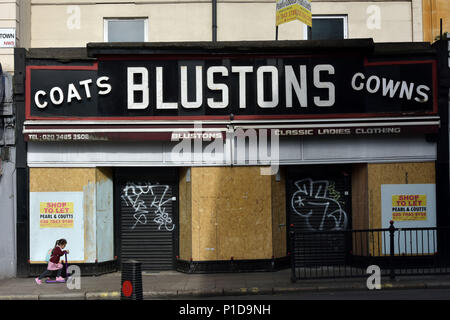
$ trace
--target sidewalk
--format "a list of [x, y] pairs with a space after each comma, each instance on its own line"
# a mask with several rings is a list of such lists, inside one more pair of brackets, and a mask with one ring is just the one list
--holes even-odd
[[[256, 300], [259, 293], [268, 295], [295, 292], [354, 290], [367, 290], [366, 283], [367, 278], [303, 280], [299, 280], [295, 283], [290, 282], [290, 269], [274, 272], [203, 274], [186, 274], [173, 271], [156, 273], [142, 273], [144, 299], [166, 299], [183, 298], [187, 299], [204, 296], [221, 296], [254, 295]], [[46, 300], [50, 299], [91, 300], [120, 300], [121, 276], [120, 272], [94, 277], [81, 277], [81, 290], [69, 290], [65, 284], [47, 284], [37, 285], [33, 278], [17, 278], [0, 280], [0, 300]], [[433, 276], [399, 276], [393, 281], [389, 281], [389, 278], [382, 278], [382, 289], [433, 288], [450, 288], [450, 275], [437, 275]]]

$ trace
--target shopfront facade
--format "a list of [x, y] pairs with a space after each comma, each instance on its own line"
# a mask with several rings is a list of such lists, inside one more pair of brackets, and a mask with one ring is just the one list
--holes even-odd
[[[292, 228], [311, 231], [380, 228], [393, 219], [400, 223], [437, 225], [437, 205], [442, 199], [436, 185], [438, 149], [441, 122], [438, 94], [438, 53], [430, 44], [375, 44], [369, 39], [319, 42], [257, 42], [134, 44], [89, 43], [87, 50], [37, 49], [20, 51], [23, 75], [23, 154], [26, 158], [21, 189], [21, 215], [26, 224], [21, 233], [21, 245], [28, 250], [21, 259], [22, 273], [33, 273], [42, 265], [46, 250], [58, 238], [66, 238], [71, 251], [69, 261], [80, 265], [86, 274], [116, 270], [125, 259], [141, 260], [145, 271], [174, 270], [185, 272], [206, 272], [276, 270], [289, 265], [288, 231]], [[404, 195], [422, 195], [421, 216], [395, 215], [383, 205], [387, 200]], [[339, 259], [342, 252], [338, 251], [331, 259]], [[335, 247], [343, 245], [343, 240], [336, 242]]]

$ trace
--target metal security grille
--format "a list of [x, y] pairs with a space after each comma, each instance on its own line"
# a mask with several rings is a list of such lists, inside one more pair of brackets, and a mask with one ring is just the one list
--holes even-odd
[[174, 234], [177, 228], [175, 216], [176, 212], [176, 195], [173, 194], [173, 185], [167, 184], [159, 184], [148, 181], [129, 180], [129, 181], [119, 183], [120, 193], [121, 246], [121, 260], [134, 259], [142, 263], [142, 270], [155, 271], [174, 269], [174, 243], [175, 239]]
[[296, 264], [306, 266], [321, 264], [330, 265], [342, 263], [346, 256], [349, 247], [344, 233], [332, 233], [324, 237], [322, 231], [345, 230], [350, 227], [350, 213], [351, 201], [350, 180], [348, 176], [336, 174], [331, 176], [326, 174], [316, 175], [302, 173], [296, 174], [288, 181], [288, 202], [289, 222], [293, 227], [297, 235], [297, 239], [295, 248]]

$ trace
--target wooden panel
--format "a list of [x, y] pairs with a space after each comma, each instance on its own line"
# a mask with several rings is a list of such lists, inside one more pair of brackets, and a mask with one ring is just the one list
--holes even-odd
[[424, 41], [429, 42], [434, 42], [435, 38], [439, 35], [440, 31], [440, 19], [444, 20], [443, 21], [443, 32], [450, 32], [450, 19], [448, 19], [449, 14], [450, 10], [450, 1], [446, 0], [422, 0], [422, 10], [423, 14], [422, 18], [423, 22], [423, 35]]
[[367, 184], [368, 174], [367, 164], [355, 164], [352, 168], [352, 229], [366, 229], [369, 227], [368, 204], [368, 188]]
[[[356, 164], [352, 166], [352, 229], [369, 229], [368, 197], [368, 169], [367, 164]], [[359, 255], [368, 255], [367, 246], [361, 245], [362, 235], [361, 233], [356, 233], [354, 237], [353, 246], [353, 253]]]
[[402, 163], [380, 164], [369, 164], [368, 169], [369, 206], [369, 228], [381, 228], [381, 184], [420, 184], [435, 183], [435, 166], [434, 162], [423, 162], [419, 163]]
[[96, 169], [92, 168], [30, 168], [30, 192], [62, 192], [83, 191], [83, 188], [90, 183], [94, 183], [96, 178]]
[[228, 260], [232, 257], [236, 259], [266, 259], [271, 258], [273, 253], [272, 244], [271, 176], [261, 176], [259, 167], [205, 167], [191, 169], [192, 192], [192, 251], [193, 259], [198, 261], [211, 260]]

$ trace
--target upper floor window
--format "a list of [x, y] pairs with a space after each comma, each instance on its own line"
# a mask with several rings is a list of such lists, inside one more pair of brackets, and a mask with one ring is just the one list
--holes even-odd
[[104, 42], [148, 42], [148, 19], [144, 18], [118, 18], [116, 19], [104, 19]]
[[305, 27], [305, 39], [312, 40], [333, 40], [344, 39], [348, 38], [347, 21], [347, 16], [324, 15], [322, 16], [312, 16], [312, 27]]

